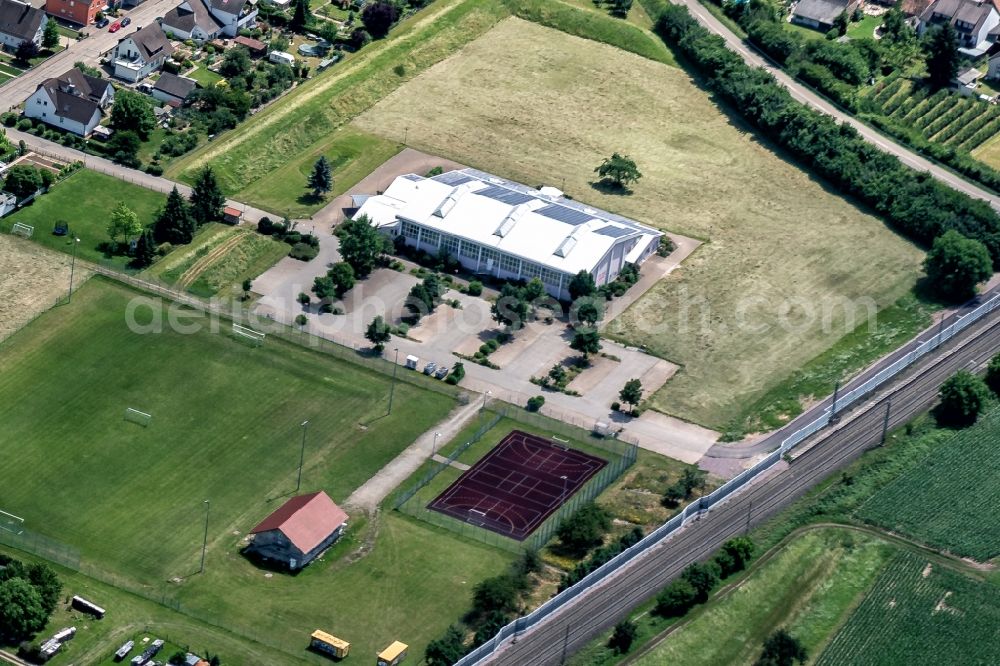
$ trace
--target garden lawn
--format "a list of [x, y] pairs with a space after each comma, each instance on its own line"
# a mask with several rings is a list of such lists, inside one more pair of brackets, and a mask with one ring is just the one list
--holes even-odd
[[[719, 429], [744, 415], [745, 409], [857, 328], [871, 312], [890, 306], [909, 293], [920, 272], [921, 251], [759, 142], [752, 133], [724, 115], [681, 69], [511, 17], [446, 61], [419, 75], [357, 119], [355, 127], [393, 138], [407, 131], [409, 145], [528, 185], [553, 184], [580, 200], [660, 228], [704, 239], [708, 242], [605, 329], [608, 335], [682, 365], [682, 369], [648, 401], [656, 409]], [[630, 195], [605, 194], [593, 187], [594, 168], [615, 150], [634, 158], [643, 176]], [[854, 366], [869, 359], [848, 358]]]
[[[79, 258], [120, 268], [126, 267], [129, 259], [123, 256], [107, 257], [98, 246], [109, 241], [107, 230], [110, 214], [119, 201], [124, 201], [137, 215], [142, 224], [150, 224], [165, 201], [165, 195], [97, 172], [81, 169], [55, 185], [31, 204], [0, 220], [0, 230], [8, 232], [13, 224], [18, 222], [35, 227], [32, 240], [53, 249], [68, 253], [73, 253], [71, 236], [81, 238], [77, 254]], [[69, 235], [59, 237], [51, 233], [57, 221], [69, 222]]]
[[[323, 145], [303, 154], [277, 169], [267, 178], [248, 187], [234, 195], [241, 200], [254, 200], [258, 206], [266, 210], [278, 211], [292, 218], [306, 217], [328, 204], [332, 198], [344, 193], [386, 161], [398, 153], [404, 146], [395, 139], [387, 139], [346, 127], [333, 131]], [[334, 181], [333, 190], [323, 198], [315, 199], [307, 188], [307, 182], [316, 161], [321, 155], [325, 156], [330, 164]], [[289, 200], [291, 195], [297, 193], [292, 204]]]
[[1000, 169], [1000, 134], [982, 144], [972, 152], [973, 157], [996, 169]]
[[[2, 440], [18, 444], [6, 452], [0, 478], [2, 510], [26, 518], [25, 527], [79, 550], [84, 561], [134, 582], [156, 587], [172, 577], [189, 575], [198, 569], [205, 499], [211, 500], [210, 561], [233, 557], [232, 532], [244, 533], [295, 491], [303, 421], [309, 421], [301, 491], [324, 490], [339, 503], [451, 410], [453, 399], [400, 382], [392, 415], [385, 417], [390, 378], [269, 337], [261, 348], [233, 338], [225, 321], [214, 335], [206, 318], [184, 317], [176, 325], [201, 324], [198, 332], [175, 333], [159, 301], [96, 277], [74, 294], [72, 304], [47, 312], [0, 345], [0, 400], [5, 406]], [[129, 306], [134, 308], [134, 320], [155, 330], [156, 317], [162, 317], [163, 333], [136, 333], [127, 324]], [[153, 414], [146, 429], [123, 419], [127, 407]]]
[[201, 66], [199, 66], [184, 75], [189, 78], [193, 79], [199, 83], [204, 88], [214, 87], [218, 82], [225, 80], [221, 75]]

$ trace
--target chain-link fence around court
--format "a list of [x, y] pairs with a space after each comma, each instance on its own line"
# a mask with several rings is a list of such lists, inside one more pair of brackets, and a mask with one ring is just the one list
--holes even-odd
[[[503, 407], [478, 429], [470, 439], [461, 443], [444, 460], [431, 462], [432, 467], [409, 487], [400, 492], [393, 503], [393, 508], [407, 515], [457, 533], [465, 537], [514, 553], [539, 549], [551, 539], [562, 521], [576, 512], [580, 507], [593, 500], [628, 469], [637, 459], [637, 445], [612, 438], [601, 438], [559, 422], [515, 408]], [[447, 469], [466, 451], [504, 418], [510, 418], [536, 431], [565, 436], [569, 442], [580, 441], [607, 454], [608, 463], [567, 501], [550, 516], [524, 541], [518, 541], [484, 528], [430, 509], [428, 505], [442, 488], [427, 489], [435, 478]]]

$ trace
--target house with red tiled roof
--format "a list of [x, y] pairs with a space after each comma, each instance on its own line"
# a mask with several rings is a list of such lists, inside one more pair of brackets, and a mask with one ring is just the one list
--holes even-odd
[[251, 530], [252, 541], [246, 550], [247, 554], [292, 570], [298, 570], [305, 566], [332, 544], [346, 529], [348, 516], [324, 491], [291, 498]]

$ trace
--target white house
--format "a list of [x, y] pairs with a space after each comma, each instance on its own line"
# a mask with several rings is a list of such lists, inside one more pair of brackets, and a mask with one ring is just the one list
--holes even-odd
[[203, 0], [185, 0], [181, 4], [166, 13], [161, 22], [161, 26], [164, 31], [171, 34], [175, 39], [185, 40], [190, 39], [201, 42], [208, 41], [217, 37], [221, 33], [223, 26], [222, 22], [211, 12]]
[[190, 0], [194, 2], [205, 1], [212, 15], [222, 24], [221, 34], [228, 37], [236, 37], [240, 29], [253, 27], [256, 23], [256, 18], [258, 14], [257, 0]]
[[58, 77], [48, 79], [39, 85], [36, 90], [26, 101], [24, 107], [24, 115], [29, 118], [41, 120], [48, 124], [84, 137], [89, 136], [100, 123], [104, 111], [113, 103], [114, 89], [108, 82], [85, 74], [74, 67]]
[[35, 8], [28, 4], [14, 0], [0, 0], [0, 46], [15, 49], [24, 41], [33, 42], [40, 47], [45, 26], [48, 19], [44, 11]]
[[158, 23], [153, 23], [119, 40], [114, 52], [113, 60], [115, 76], [127, 81], [138, 82], [161, 67], [167, 58], [174, 52], [174, 48]]
[[920, 16], [918, 24], [918, 34], [923, 35], [931, 26], [949, 23], [954, 27], [959, 39], [959, 50], [969, 56], [976, 57], [983, 55], [997, 39], [1000, 29], [1000, 13], [990, 0], [934, 0]]
[[407, 244], [433, 254], [448, 253], [473, 273], [511, 280], [540, 278], [552, 296], [569, 299], [568, 285], [572, 277], [582, 270], [591, 273], [598, 287], [615, 280], [625, 263], [640, 264], [657, 250], [662, 233], [632, 220], [564, 198], [558, 189], [546, 187], [538, 190], [471, 169], [447, 172], [430, 178], [412, 174], [397, 177], [383, 194], [367, 198], [354, 216], [366, 215], [382, 232], [403, 238]]
[[151, 95], [156, 99], [170, 106], [177, 107], [182, 106], [197, 86], [197, 81], [165, 72], [160, 75], [151, 91]]

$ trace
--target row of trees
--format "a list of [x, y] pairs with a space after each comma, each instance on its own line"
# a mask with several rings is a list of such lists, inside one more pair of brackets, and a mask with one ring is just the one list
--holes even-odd
[[864, 202], [884, 217], [889, 224], [917, 242], [927, 245], [950, 229], [984, 243], [995, 267], [1000, 267], [1000, 217], [986, 202], [975, 200], [940, 183], [928, 174], [916, 172], [863, 139], [851, 126], [839, 124], [830, 117], [793, 100], [789, 92], [766, 71], [748, 66], [739, 55], [726, 48], [724, 41], [699, 25], [682, 6], [665, 6], [657, 21], [657, 32], [682, 52], [687, 59], [702, 72], [709, 87], [767, 136], [840, 189]]

